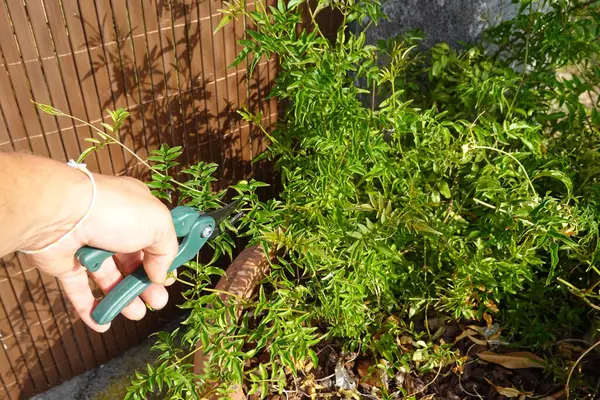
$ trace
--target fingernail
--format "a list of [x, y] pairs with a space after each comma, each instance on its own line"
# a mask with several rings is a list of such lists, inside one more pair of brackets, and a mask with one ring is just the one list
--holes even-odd
[[169, 286], [173, 284], [174, 282], [175, 284], [176, 278], [174, 277], [168, 277], [164, 282], [164, 286]]

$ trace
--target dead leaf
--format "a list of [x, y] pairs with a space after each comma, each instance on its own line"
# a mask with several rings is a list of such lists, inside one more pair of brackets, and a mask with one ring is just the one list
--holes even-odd
[[509, 369], [538, 368], [545, 368], [545, 363], [543, 359], [529, 352], [515, 352], [503, 354], [497, 354], [489, 351], [485, 351], [477, 354], [479, 358], [485, 361], [497, 364]]
[[501, 395], [505, 396], [509, 398], [517, 398], [515, 397], [525, 398], [529, 396], [533, 395], [533, 392], [526, 392], [520, 391], [517, 389], [513, 387], [506, 387], [498, 386], [494, 385], [491, 381], [486, 378], [484, 378], [489, 384], [493, 386], [496, 391]]
[[469, 325], [460, 335], [456, 337], [454, 343], [456, 343], [462, 339], [466, 337], [470, 339], [473, 342], [479, 345], [485, 346], [489, 345], [488, 344], [487, 340], [477, 338], [476, 336], [479, 335], [483, 336], [484, 328], [473, 325]]
[[469, 325], [468, 327], [467, 325], [467, 329], [465, 332], [470, 331], [468, 330], [474, 331], [478, 334], [483, 336], [485, 329], [485, 327], [481, 327], [476, 325]]
[[562, 397], [565, 393], [565, 390], [560, 390], [559, 392], [555, 393], [552, 395], [550, 396], [554, 399], [558, 399]]
[[492, 334], [487, 338], [489, 342], [490, 341], [497, 341], [501, 336], [502, 330], [500, 327], [496, 332]]
[[555, 400], [560, 398], [564, 395], [565, 391], [566, 390], [561, 390], [551, 395], [545, 396], [539, 399], [540, 400]]
[[413, 342], [412, 338], [404, 335], [399, 338], [399, 343], [403, 345], [408, 344], [412, 344]]
[[477, 334], [477, 331], [476, 331], [470, 328], [472, 327], [467, 327], [467, 329], [460, 334], [460, 335], [456, 337], [454, 343], [456, 343], [462, 339], [466, 337], [472, 336]]
[[360, 360], [357, 365], [357, 371], [360, 377], [359, 384], [368, 388], [372, 387], [383, 388], [383, 381], [381, 371], [377, 369], [373, 370], [371, 368], [374, 364], [372, 360]]
[[358, 361], [357, 370], [358, 373], [361, 378], [363, 378], [369, 375], [369, 368], [373, 365], [373, 361], [367, 359], [363, 359]]
[[575, 354], [579, 354], [585, 351], [585, 349], [580, 346], [576, 344], [567, 342], [562, 343], [558, 345], [558, 350], [560, 354], [568, 358], [572, 358]]
[[499, 309], [493, 300], [488, 300], [485, 304], [488, 309], [494, 313], [498, 313], [499, 311]]
[[486, 312], [484, 312], [483, 315], [483, 317], [486, 322], [488, 328], [491, 328], [492, 326], [493, 321], [491, 315]]
[[341, 363], [337, 363], [335, 370], [335, 384], [336, 388], [340, 389], [349, 390], [353, 390], [356, 388], [356, 384], [353, 378]]
[[488, 344], [488, 342], [487, 341], [483, 339], [479, 339], [473, 336], [468, 336], [470, 340], [479, 345], [483, 346], [487, 346]]
[[407, 336], [401, 336], [400, 338], [396, 338], [396, 341], [399, 347], [405, 352], [410, 352], [410, 348], [409, 348], [404, 345], [412, 345], [413, 343], [413, 339]]
[[511, 398], [518, 397], [521, 395], [520, 391], [514, 388], [508, 387], [494, 386], [495, 390], [500, 394], [507, 397]]

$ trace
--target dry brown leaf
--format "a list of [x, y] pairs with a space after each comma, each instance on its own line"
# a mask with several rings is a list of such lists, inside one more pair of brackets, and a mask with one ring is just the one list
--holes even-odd
[[493, 300], [488, 300], [485, 304], [487, 308], [491, 310], [492, 312], [497, 313], [499, 312], [499, 308], [497, 306], [494, 302]]
[[369, 375], [370, 371], [369, 370], [370, 367], [374, 364], [372, 360], [359, 360], [358, 363], [357, 367], [357, 371], [360, 377], [363, 378]]
[[357, 369], [359, 376], [360, 376], [359, 383], [364, 386], [382, 388], [384, 385], [384, 381], [382, 378], [382, 374], [380, 370], [371, 370], [371, 368], [375, 363], [371, 360], [362, 360], [358, 362]]
[[465, 331], [463, 331], [460, 335], [456, 337], [454, 343], [456, 343], [462, 339], [466, 337], [475, 335], [478, 333], [474, 330], [470, 328], [472, 327], [468, 327]]
[[492, 327], [493, 321], [491, 315], [486, 312], [484, 312], [483, 315], [483, 317], [486, 322], [488, 328], [490, 328]]
[[533, 395], [533, 392], [524, 392], [517, 389], [513, 387], [506, 387], [498, 386], [494, 385], [491, 381], [486, 378], [484, 378], [489, 384], [493, 386], [496, 391], [501, 395], [505, 396], [509, 398], [517, 398], [515, 397], [524, 398]]
[[564, 395], [565, 391], [566, 390], [561, 390], [551, 395], [545, 396], [539, 399], [540, 400], [555, 400], [560, 398]]
[[520, 391], [514, 388], [508, 387], [494, 386], [495, 390], [501, 395], [511, 398], [518, 397], [522, 394]]
[[408, 336], [402, 336], [398, 338], [396, 338], [396, 341], [399, 347], [405, 352], [410, 352], [410, 349], [404, 345], [412, 345], [413, 343], [413, 339]]
[[529, 352], [515, 352], [503, 354], [497, 354], [489, 351], [485, 351], [477, 354], [479, 358], [485, 361], [497, 364], [509, 369], [538, 368], [545, 368], [545, 363], [543, 359]]
[[482, 346], [487, 346], [488, 344], [487, 340], [481, 339], [479, 339], [471, 335], [469, 335], [468, 338], [475, 343]]
[[502, 328], [499, 328], [497, 332], [489, 336], [488, 339], [490, 341], [494, 341], [500, 339], [502, 331]]
[[413, 342], [412, 338], [404, 335], [399, 338], [399, 343], [403, 345], [408, 344], [412, 344]]
[[471, 325], [467, 326], [467, 331], [470, 330], [474, 331], [478, 334], [483, 336], [483, 335], [485, 331], [485, 327], [483, 327], [475, 325]]

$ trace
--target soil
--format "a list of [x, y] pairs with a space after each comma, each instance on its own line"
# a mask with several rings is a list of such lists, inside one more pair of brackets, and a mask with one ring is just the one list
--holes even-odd
[[[600, 398], [600, 352], [589, 352], [583, 360], [576, 361], [592, 345], [581, 340], [564, 340], [553, 345], [542, 355], [545, 359], [517, 348], [510, 348], [509, 344], [502, 341], [501, 329], [489, 315], [484, 315], [484, 321], [464, 321], [460, 323], [450, 323], [441, 318], [431, 317], [416, 324], [418, 330], [429, 333], [435, 331], [434, 336], [440, 345], [452, 344], [451, 349], [456, 354], [451, 361], [428, 373], [418, 373], [412, 364], [412, 371], [395, 368], [394, 373], [385, 373], [385, 361], [378, 360], [384, 368], [377, 368], [378, 362], [372, 355], [343, 354], [343, 343], [331, 342], [320, 342], [315, 349], [319, 359], [316, 367], [310, 362], [296, 366], [299, 373], [295, 376], [288, 370], [286, 388], [280, 395], [275, 387], [270, 388], [272, 394], [266, 397], [271, 400], [320, 399], [439, 399], [444, 400], [487, 399], [491, 400], [515, 398], [522, 400], [528, 399], [555, 400], [567, 398], [564, 384], [571, 369], [575, 366], [569, 399], [591, 399]], [[227, 270], [227, 276], [221, 279], [217, 287], [245, 298], [251, 297], [256, 285], [267, 272], [269, 267], [262, 250], [255, 246], [244, 251]], [[405, 336], [397, 339], [399, 350], [411, 354], [418, 348], [419, 344], [409, 337]], [[260, 362], [269, 362], [270, 356], [267, 349], [248, 362], [247, 368], [252, 368]], [[231, 399], [247, 399], [243, 391], [251, 386], [246, 382], [245, 388], [237, 388]], [[197, 352], [195, 361], [196, 373], [201, 372], [203, 352]], [[554, 382], [552, 377], [561, 375], [565, 378], [560, 382]], [[250, 395], [249, 399], [260, 399], [258, 395]], [[253, 346], [249, 342], [247, 351]], [[489, 358], [490, 351], [495, 358]]]
[[[493, 400], [514, 398], [550, 400], [567, 399], [564, 383], [553, 382], [548, 365], [562, 366], [567, 377], [569, 368], [586, 349], [583, 344], [566, 341], [557, 344], [553, 360], [543, 368], [518, 368], [514, 364], [508, 368], [493, 362], [484, 361], [479, 357], [479, 353], [491, 351], [500, 355], [517, 352], [524, 353], [522, 349], [511, 348], [492, 340], [486, 341], [485, 337], [464, 336], [464, 332], [473, 333], [466, 325], [453, 324], [444, 328], [445, 332], [441, 339], [448, 344], [459, 338], [451, 348], [460, 352], [462, 366], [452, 363], [425, 374], [398, 371], [390, 377], [376, 368], [377, 361], [374, 357], [343, 353], [341, 343], [320, 343], [316, 349], [319, 359], [318, 368], [311, 365], [298, 365], [300, 372], [296, 378], [288, 374], [286, 389], [283, 394], [272, 394], [266, 398], [273, 400], [328, 399], [430, 399], [455, 400], [480, 399]], [[580, 363], [572, 381], [580, 384], [571, 386], [570, 399], [599, 399], [600, 375], [600, 353], [591, 352], [587, 355], [584, 362]], [[268, 353], [258, 355], [249, 366], [270, 358]], [[259, 395], [250, 395], [249, 399], [259, 399]], [[583, 383], [584, 381], [597, 383], [593, 385]], [[276, 393], [276, 388], [271, 388], [272, 393]], [[404, 348], [411, 346], [405, 343]], [[485, 330], [484, 324], [481, 331]]]

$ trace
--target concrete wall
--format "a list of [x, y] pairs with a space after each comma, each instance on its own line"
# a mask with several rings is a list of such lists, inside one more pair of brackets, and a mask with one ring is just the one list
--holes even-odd
[[457, 46], [459, 41], [468, 42], [477, 41], [485, 27], [490, 24], [496, 24], [502, 20], [514, 17], [518, 8], [518, 4], [513, 4], [508, 0], [384, 0], [383, 9], [390, 21], [380, 21], [379, 26], [368, 28], [368, 42], [373, 43], [379, 38], [387, 38], [414, 29], [422, 29], [425, 33], [425, 45], [430, 46], [441, 41], [447, 42], [452, 46]]

